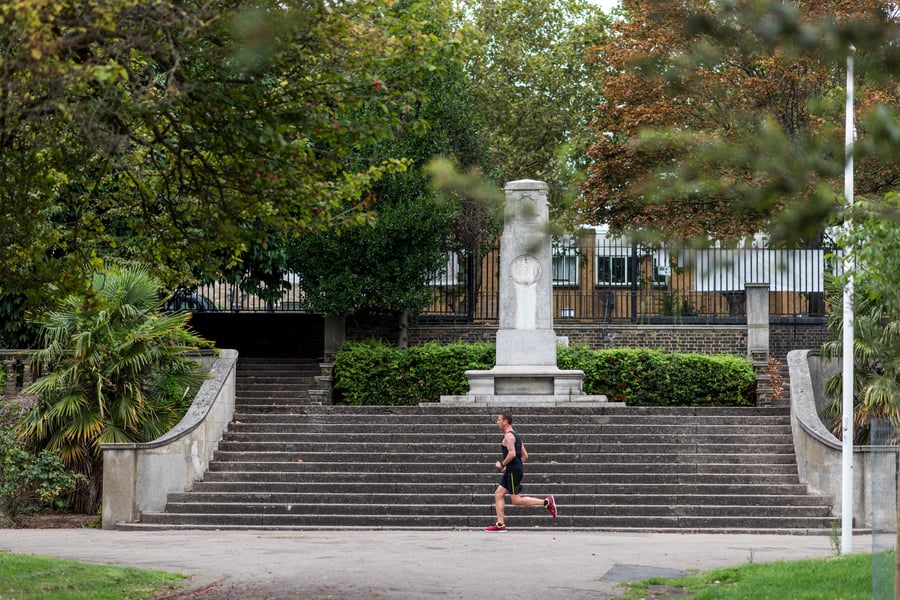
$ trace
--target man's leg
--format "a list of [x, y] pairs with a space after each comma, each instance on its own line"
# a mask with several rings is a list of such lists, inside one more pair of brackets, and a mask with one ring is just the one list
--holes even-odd
[[505, 495], [507, 494], [507, 490], [502, 486], [498, 486], [495, 491], [494, 495], [495, 501], [495, 509], [498, 523], [505, 523]]
[[546, 502], [545, 499], [541, 499], [533, 497], [524, 496], [517, 494], [515, 495], [511, 495], [510, 498], [513, 505], [520, 506], [545, 506]]
[[556, 518], [557, 514], [557, 510], [555, 500], [552, 495], [544, 499], [522, 496], [517, 494], [510, 496], [512, 504], [526, 506], [541, 506], [547, 509], [553, 518]]

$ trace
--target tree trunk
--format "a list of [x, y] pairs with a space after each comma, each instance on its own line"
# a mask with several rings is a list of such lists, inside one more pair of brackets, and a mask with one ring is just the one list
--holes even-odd
[[409, 310], [405, 308], [400, 312], [399, 319], [399, 324], [398, 347], [401, 349], [407, 349], [409, 344]]
[[101, 458], [95, 458], [81, 465], [76, 471], [82, 473], [88, 480], [78, 487], [74, 493], [73, 502], [73, 509], [75, 513], [82, 514], [97, 514], [102, 502], [102, 476], [103, 470]]

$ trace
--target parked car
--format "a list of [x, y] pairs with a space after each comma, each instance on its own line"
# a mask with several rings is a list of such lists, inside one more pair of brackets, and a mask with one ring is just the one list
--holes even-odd
[[171, 312], [218, 312], [216, 305], [209, 299], [202, 295], [194, 292], [180, 290], [175, 292], [164, 302], [164, 310]]

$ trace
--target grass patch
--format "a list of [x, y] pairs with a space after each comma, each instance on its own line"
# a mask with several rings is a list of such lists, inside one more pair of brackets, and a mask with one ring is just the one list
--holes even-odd
[[22, 555], [0, 551], [0, 600], [72, 600], [90, 598], [97, 600], [134, 600], [150, 598], [160, 595], [187, 576], [173, 573], [107, 565], [96, 565], [36, 556]]
[[870, 600], [872, 596], [872, 554], [852, 554], [842, 557], [768, 563], [750, 563], [735, 567], [704, 572], [697, 575], [672, 580], [652, 579], [627, 585], [626, 600], [679, 598], [698, 600], [818, 600], [825, 598], [832, 600]]

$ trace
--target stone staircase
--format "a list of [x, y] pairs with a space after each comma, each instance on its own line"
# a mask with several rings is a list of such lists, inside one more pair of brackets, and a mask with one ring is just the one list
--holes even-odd
[[321, 368], [318, 361], [286, 358], [240, 358], [236, 378], [236, 401], [238, 405], [259, 406], [278, 406], [295, 405], [300, 398], [304, 404], [321, 404], [321, 399], [326, 392], [328, 386], [321, 382]]
[[[500, 453], [494, 410], [439, 406], [409, 407], [348, 407], [307, 404], [308, 392], [317, 388], [318, 365], [293, 361], [240, 361], [236, 414], [205, 477], [190, 492], [170, 494], [165, 513], [143, 513], [141, 523], [122, 527], [243, 529], [384, 528], [480, 528], [493, 521], [492, 493], [500, 476], [492, 468]], [[516, 429], [522, 434], [529, 452], [524, 493], [537, 496], [554, 494], [561, 509], [555, 521], [542, 509], [506, 506], [509, 528], [579, 528], [609, 530], [826, 533], [834, 523], [829, 499], [809, 495], [797, 477], [788, 410], [784, 407], [729, 409], [606, 407], [602, 408], [521, 408], [514, 410]]]

